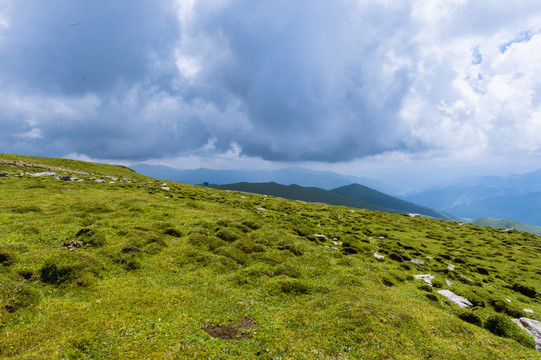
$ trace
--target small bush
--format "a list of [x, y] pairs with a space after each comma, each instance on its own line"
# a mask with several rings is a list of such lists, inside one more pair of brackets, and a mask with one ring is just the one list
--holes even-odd
[[524, 313], [518, 307], [514, 306], [506, 301], [498, 299], [493, 299], [490, 303], [496, 312], [504, 313], [515, 318], [519, 318], [524, 316]]
[[5, 306], [5, 310], [11, 313], [15, 312], [21, 309], [31, 307], [36, 305], [39, 303], [40, 297], [39, 293], [33, 289], [23, 285], [15, 289], [9, 298]]
[[195, 246], [206, 246], [209, 242], [209, 238], [208, 236], [201, 233], [196, 232], [196, 233], [189, 234], [188, 243]]
[[306, 294], [310, 293], [310, 288], [307, 284], [300, 280], [296, 279], [286, 278], [276, 280], [272, 286], [273, 290], [283, 293], [288, 294]]
[[522, 294], [530, 298], [535, 298], [539, 295], [536, 290], [532, 287], [531, 287], [524, 285], [518, 284], [514, 284], [512, 287], [513, 290]]
[[227, 242], [232, 242], [236, 241], [239, 237], [239, 236], [236, 232], [226, 229], [221, 229], [216, 232], [216, 237], [217, 237]]
[[276, 266], [273, 272], [274, 277], [275, 276], [281, 276], [279, 275], [287, 276], [293, 278], [299, 278], [303, 275], [302, 274], [298, 267], [288, 264], [281, 264], [277, 266]]
[[479, 274], [484, 275], [489, 275], [489, 271], [485, 268], [481, 267], [477, 267], [476, 270]]
[[234, 246], [242, 251], [247, 254], [250, 254], [256, 252], [264, 252], [265, 250], [263, 246], [254, 242], [250, 240], [242, 240], [242, 239], [235, 242]]
[[237, 263], [243, 265], [244, 265], [248, 262], [248, 258], [244, 252], [236, 248], [225, 246], [226, 247], [221, 247], [217, 249], [216, 248], [215, 254], [227, 257], [233, 260]]
[[79, 239], [84, 243], [92, 246], [99, 247], [103, 246], [106, 242], [106, 238], [102, 232], [96, 229], [90, 228], [81, 228], [74, 236]]
[[166, 239], [165, 239], [161, 236], [154, 235], [149, 237], [148, 237], [145, 242], [147, 244], [154, 244], [164, 247], [168, 246]]
[[246, 220], [241, 223], [250, 229], [255, 230], [257, 230], [262, 227], [261, 226], [260, 224], [250, 220]]
[[99, 265], [88, 259], [81, 259], [70, 256], [62, 256], [64, 257], [59, 257], [48, 259], [40, 269], [40, 277], [43, 282], [50, 284], [61, 284], [71, 282], [81, 285], [87, 285], [91, 275], [98, 276], [100, 271]]
[[302, 256], [304, 252], [303, 247], [292, 242], [289, 242], [283, 241], [278, 244], [278, 250], [283, 250], [281, 251], [287, 250], [294, 254], [296, 256]]
[[183, 233], [179, 230], [173, 227], [169, 227], [171, 228], [164, 229], [163, 232], [166, 236], [167, 235], [175, 237], [182, 237], [183, 235]]
[[475, 325], [481, 327], [483, 326], [483, 322], [481, 317], [474, 312], [473, 311], [463, 310], [458, 315], [458, 317], [462, 320]]
[[513, 339], [525, 346], [531, 348], [535, 348], [535, 342], [532, 336], [523, 330], [517, 325], [509, 319], [504, 316], [500, 315], [495, 315], [488, 318], [485, 323], [484, 328], [496, 335]]
[[9, 266], [15, 263], [16, 261], [16, 255], [14, 252], [4, 248], [0, 248], [0, 263], [4, 266]]
[[143, 247], [143, 252], [148, 253], [146, 254], [154, 255], [159, 253], [163, 250], [163, 246], [157, 243], [150, 243]]

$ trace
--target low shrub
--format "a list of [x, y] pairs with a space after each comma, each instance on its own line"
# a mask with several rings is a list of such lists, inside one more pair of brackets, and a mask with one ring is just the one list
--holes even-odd
[[531, 348], [535, 348], [535, 342], [532, 336], [523, 330], [517, 325], [505, 316], [499, 315], [493, 315], [488, 318], [484, 324], [484, 328], [488, 330], [494, 334], [499, 336], [513, 339], [525, 346]]
[[27, 286], [23, 285], [17, 287], [12, 291], [7, 303], [4, 307], [6, 311], [12, 313], [24, 308], [32, 307], [38, 304], [40, 300], [40, 294], [35, 290]]
[[99, 230], [92, 228], [85, 227], [79, 230], [75, 235], [75, 237], [82, 241], [86, 244], [97, 247], [105, 246], [106, 240], [105, 235]]
[[497, 312], [504, 313], [515, 318], [519, 318], [524, 316], [524, 315], [523, 311], [519, 308], [515, 306], [504, 300], [498, 299], [491, 299], [490, 304], [494, 309]]
[[530, 298], [536, 298], [539, 294], [533, 287], [525, 286], [527, 285], [518, 284], [514, 284], [511, 289], [517, 292]]
[[239, 234], [231, 230], [227, 229], [221, 229], [216, 232], [216, 237], [217, 237], [227, 242], [233, 242], [237, 240], [240, 237]]
[[310, 287], [304, 282], [302, 280], [289, 278], [282, 278], [275, 280], [270, 289], [276, 292], [288, 294], [306, 294], [310, 293]]
[[0, 248], [0, 264], [4, 266], [8, 266], [13, 265], [16, 261], [16, 257], [17, 259], [15, 252], [5, 248]]
[[483, 325], [483, 321], [481, 317], [479, 315], [472, 311], [466, 310], [462, 310], [458, 315], [458, 317], [462, 320], [480, 327], [484, 326]]

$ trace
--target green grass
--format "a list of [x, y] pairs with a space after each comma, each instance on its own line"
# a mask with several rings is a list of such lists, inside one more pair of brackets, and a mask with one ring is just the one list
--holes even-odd
[[[0, 155], [0, 160], [14, 159], [92, 173], [81, 182], [54, 180], [53, 176], [31, 177], [26, 172], [43, 172], [39, 169], [0, 164], [0, 173], [9, 172], [9, 177], [0, 177], [0, 357], [7, 359], [223, 359], [472, 359], [538, 359], [527, 338], [506, 320], [517, 314], [540, 317], [541, 237], [517, 231], [508, 232], [476, 226], [330, 205], [306, 203], [259, 195], [235, 193], [167, 181], [170, 190], [163, 190], [162, 183], [120, 167], [63, 160]], [[435, 292], [446, 287], [477, 305], [465, 312]], [[234, 330], [237, 340], [213, 338], [207, 329]], [[434, 274], [434, 288], [423, 286], [424, 282], [412, 279], [415, 274]], [[99, 184], [88, 177], [101, 177], [108, 181]], [[406, 259], [423, 260], [426, 265], [415, 265]], [[534, 314], [523, 314], [523, 308], [533, 309]], [[377, 260], [373, 252], [386, 256]], [[455, 265], [455, 271], [447, 270], [449, 264]], [[104, 176], [117, 176], [118, 182]]]

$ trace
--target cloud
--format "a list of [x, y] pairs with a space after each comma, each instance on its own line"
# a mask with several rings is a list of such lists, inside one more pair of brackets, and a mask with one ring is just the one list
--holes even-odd
[[240, 0], [214, 1], [172, 0], [131, 2], [126, 0], [82, 2], [23, 0], [15, 2], [1, 0], [0, 13], [0, 91], [0, 151], [60, 156], [70, 154], [97, 159], [139, 160], [181, 157], [259, 158], [272, 161], [319, 161], [340, 163], [381, 154], [447, 154], [448, 158], [477, 158], [491, 153], [532, 155], [541, 152], [540, 64], [541, 14], [536, 1], [526, 0], [517, 5], [502, 1], [437, 0], [392, 2], [388, 1], [258, 1]]

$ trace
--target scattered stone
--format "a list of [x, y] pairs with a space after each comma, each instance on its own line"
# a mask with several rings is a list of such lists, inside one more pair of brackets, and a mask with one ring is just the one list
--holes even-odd
[[96, 179], [95, 182], [100, 183], [105, 183], [105, 180], [100, 179]]
[[447, 279], [445, 279], [447, 285], [449, 286], [453, 285], [453, 282]]
[[374, 253], [374, 257], [379, 258], [377, 259], [382, 259], [386, 256], [382, 255], [378, 254], [379, 253]]
[[436, 277], [428, 274], [423, 274], [421, 275], [413, 275], [415, 279], [423, 280], [424, 281], [428, 284], [432, 286], [432, 284], [431, 280], [432, 280]]
[[318, 240], [323, 241], [326, 239], [325, 235], [321, 234], [314, 234], [314, 235]]
[[465, 308], [473, 306], [473, 304], [467, 299], [456, 294], [449, 290], [440, 290], [436, 292], [444, 296], [449, 300], [454, 303], [455, 303], [461, 308]]
[[72, 251], [85, 245], [83, 241], [77, 240], [72, 240], [63, 244], [63, 246], [67, 248], [70, 251]]
[[35, 177], [50, 176], [54, 176], [57, 174], [54, 172], [43, 172], [39, 173], [26, 173], [29, 175]]
[[513, 323], [514, 322], [525, 331], [529, 333], [533, 337], [536, 344], [536, 350], [541, 352], [541, 322], [539, 321], [527, 318], [522, 317], [518, 319], [512, 319]]
[[532, 309], [526, 308], [522, 310], [525, 312], [530, 313], [534, 313], [534, 311]]
[[338, 251], [341, 249], [335, 247], [329, 246], [324, 246], [325, 248]]
[[410, 262], [415, 264], [422, 265], [426, 265], [424, 261], [416, 259], [412, 259], [411, 261], [410, 259]]
[[164, 186], [160, 187], [164, 190], [168, 191], [171, 189], [168, 187]]
[[69, 175], [60, 175], [62, 176], [58, 176], [54, 179], [57, 180], [65, 181], [69, 181], [71, 180], [71, 176]]
[[266, 211], [268, 210], [262, 207], [258, 208], [255, 209], [262, 211]]
[[454, 271], [455, 269], [454, 265], [450, 264], [449, 264], [447, 268], [449, 271]]
[[473, 283], [473, 280], [463, 275], [459, 274], [457, 274], [457, 276], [466, 280], [472, 283]]

